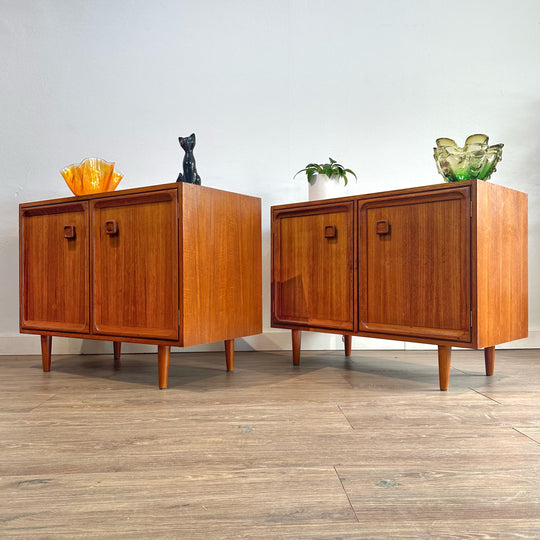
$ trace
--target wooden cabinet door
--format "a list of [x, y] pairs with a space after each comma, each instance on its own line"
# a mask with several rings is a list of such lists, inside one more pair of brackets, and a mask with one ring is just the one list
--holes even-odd
[[471, 272], [470, 189], [465, 187], [444, 191], [359, 202], [359, 299], [359, 330], [377, 333], [469, 342], [471, 338]]
[[21, 328], [83, 333], [89, 333], [89, 273], [88, 202], [83, 202], [70, 203], [22, 208], [20, 214], [20, 298]]
[[178, 209], [176, 189], [149, 193], [105, 198], [91, 202], [93, 274], [92, 292], [93, 306], [93, 333], [100, 334], [177, 340], [179, 331], [178, 252]]
[[273, 276], [272, 323], [352, 331], [354, 326], [353, 315], [354, 284], [353, 202], [346, 202], [297, 209], [278, 211], [273, 215]]

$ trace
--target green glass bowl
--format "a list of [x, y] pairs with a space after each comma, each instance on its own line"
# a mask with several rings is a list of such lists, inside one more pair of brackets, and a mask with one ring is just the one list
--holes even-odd
[[434, 158], [439, 172], [447, 183], [472, 179], [489, 180], [502, 156], [503, 144], [488, 146], [488, 136], [481, 134], [475, 134], [468, 137], [462, 149], [452, 139], [440, 138], [436, 140], [437, 146], [434, 150]]

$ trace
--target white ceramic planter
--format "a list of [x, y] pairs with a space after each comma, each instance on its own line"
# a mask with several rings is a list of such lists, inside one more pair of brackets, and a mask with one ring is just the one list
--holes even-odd
[[346, 193], [344, 189], [344, 180], [341, 180], [336, 176], [329, 177], [323, 174], [317, 174], [313, 183], [309, 183], [309, 201], [333, 198], [346, 196]]

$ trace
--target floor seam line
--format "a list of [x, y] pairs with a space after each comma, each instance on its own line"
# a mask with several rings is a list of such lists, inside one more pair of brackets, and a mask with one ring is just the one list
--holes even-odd
[[512, 429], [533, 442], [537, 445], [540, 445], [540, 442], [537, 440], [524, 433], [517, 428], [512, 426]]
[[339, 481], [343, 491], [348, 500], [349, 504], [357, 523], [361, 523], [356, 512], [354, 508], [347, 492], [343, 484], [343, 482], [339, 474], [335, 465], [333, 465], [334, 470]]
[[344, 417], [351, 428], [353, 430], [355, 430], [355, 428], [351, 423], [347, 416], [342, 409], [340, 405], [337, 405], [338, 410], [339, 410]]
[[502, 403], [491, 397], [471, 387], [468, 387], [472, 390], [478, 394], [500, 405], [504, 405]]

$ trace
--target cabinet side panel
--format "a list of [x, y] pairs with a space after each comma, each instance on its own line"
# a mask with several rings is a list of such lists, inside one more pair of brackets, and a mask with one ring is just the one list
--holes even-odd
[[182, 187], [183, 304], [184, 345], [194, 345], [262, 333], [261, 200], [256, 198], [185, 183]]
[[528, 257], [527, 238], [528, 219], [526, 194], [487, 182], [478, 182], [476, 187], [477, 191], [477, 210], [476, 229], [478, 340], [478, 348], [490, 346], [527, 337], [528, 333]]

